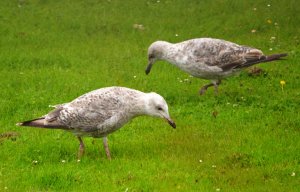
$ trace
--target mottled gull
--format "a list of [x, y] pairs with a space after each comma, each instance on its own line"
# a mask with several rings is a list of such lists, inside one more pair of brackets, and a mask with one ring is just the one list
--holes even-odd
[[208, 87], [213, 86], [215, 87], [215, 92], [218, 93], [218, 86], [221, 82], [221, 80], [238, 72], [245, 68], [259, 63], [268, 62], [282, 59], [280, 58], [288, 55], [286, 53], [280, 54], [275, 54], [267, 56], [260, 50], [246, 46], [239, 45], [228, 41], [218, 39], [206, 38], [198, 38], [189, 40], [174, 44], [164, 41], [157, 41], [151, 44], [148, 50], [148, 60], [149, 62], [145, 72], [149, 75], [152, 65], [158, 60], [164, 60], [176, 66], [186, 72], [195, 77], [211, 80], [213, 82], [202, 87], [199, 92], [201, 95], [204, 94]]
[[68, 103], [66, 103], [54, 106], [56, 108], [47, 114], [39, 118], [19, 123], [16, 125], [23, 126], [27, 126], [43, 128], [58, 129], [68, 130], [76, 135], [80, 143], [78, 157], [80, 159], [84, 153], [84, 144], [81, 137], [86, 136], [97, 138], [103, 138], [103, 143], [106, 154], [109, 159], [111, 158], [106, 136], [117, 130], [133, 118], [142, 115], [146, 115], [163, 118], [174, 128], [176, 128], [175, 124], [169, 116], [168, 106], [163, 97], [158, 94], [153, 92], [147, 93], [123, 87], [108, 87], [92, 91], [81, 96]]

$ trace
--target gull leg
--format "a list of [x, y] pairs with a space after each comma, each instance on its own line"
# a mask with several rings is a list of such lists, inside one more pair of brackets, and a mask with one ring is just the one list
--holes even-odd
[[213, 83], [215, 91], [215, 95], [219, 94], [218, 93], [218, 87], [221, 83], [221, 80], [216, 80], [218, 81], [214, 81]]
[[109, 149], [107, 141], [107, 137], [103, 137], [103, 143], [106, 154], [108, 159], [111, 160], [110, 150]]
[[202, 95], [205, 93], [208, 87], [214, 86], [214, 83], [210, 83], [210, 84], [205, 85], [199, 90], [199, 94]]
[[80, 143], [79, 148], [78, 155], [78, 159], [82, 159], [80, 158], [83, 156], [85, 149], [84, 143], [83, 142], [81, 138], [82, 137], [77, 137]]

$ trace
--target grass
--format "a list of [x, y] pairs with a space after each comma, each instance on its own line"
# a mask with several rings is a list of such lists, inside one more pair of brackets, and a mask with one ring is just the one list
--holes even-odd
[[[160, 0], [156, 1], [89, 0], [85, 1], [73, 0], [58, 1], [36, 0], [21, 0], [17, 1], [3, 0], [0, 4], [0, 91], [0, 133], [13, 132], [12, 136], [0, 137], [0, 191], [219, 191], [299, 191], [300, 179], [300, 117], [299, 112], [300, 95], [299, 82], [300, 66], [299, 27], [300, 19], [298, 1], [271, 1], [257, 0], [248, 2], [231, 0], [201, 1]], [[112, 155], [112, 162], [106, 159], [101, 140], [85, 138], [86, 154], [79, 163], [76, 159], [78, 142], [72, 134], [60, 131], [17, 127], [14, 123], [40, 116], [49, 111], [48, 105], [67, 102], [80, 95], [91, 90], [112, 85], [125, 86], [148, 92], [155, 91], [163, 95], [169, 104], [170, 112], [178, 127], [175, 131], [161, 120], [147, 117], [137, 118], [109, 137], [109, 143]], [[220, 94], [216, 97], [211, 89], [203, 96], [197, 95], [199, 87], [208, 82], [194, 78], [164, 62], [159, 62], [154, 66], [150, 75], [146, 76], [144, 72], [147, 63], [146, 52], [150, 43], [158, 39], [176, 42], [197, 37], [211, 37], [220, 38], [259, 48], [266, 53], [288, 52], [290, 57], [286, 61], [262, 64], [263, 75], [251, 76], [244, 72], [223, 82], [220, 88]], [[143, 24], [144, 30], [132, 28], [134, 24]], [[281, 79], [287, 82], [282, 91], [280, 83]], [[217, 114], [216, 119], [212, 114]]]

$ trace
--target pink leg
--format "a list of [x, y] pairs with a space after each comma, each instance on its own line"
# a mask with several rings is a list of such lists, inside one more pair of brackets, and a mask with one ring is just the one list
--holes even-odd
[[209, 87], [214, 86], [214, 84], [212, 83], [205, 85], [199, 90], [199, 94], [201, 95], [205, 95], [204, 94], [208, 88]]
[[79, 148], [78, 155], [78, 159], [82, 159], [81, 158], [84, 154], [85, 148], [84, 144], [81, 138], [82, 137], [77, 137], [80, 143]]
[[111, 160], [111, 157], [108, 145], [107, 141], [107, 137], [103, 137], [103, 143], [106, 154], [108, 159]]
[[212, 83], [205, 85], [199, 90], [199, 94], [202, 95], [204, 94], [209, 87], [214, 86], [215, 90], [215, 93], [217, 96], [218, 92], [218, 85], [222, 84], [221, 83], [221, 80], [215, 80], [217, 81], [212, 81]]
[[213, 82], [215, 90], [215, 95], [219, 94], [218, 93], [218, 87], [221, 83], [221, 80], [216, 80], [218, 81]]

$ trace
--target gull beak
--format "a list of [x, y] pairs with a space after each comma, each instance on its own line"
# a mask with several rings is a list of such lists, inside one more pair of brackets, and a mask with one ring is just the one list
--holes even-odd
[[148, 65], [145, 71], [145, 72], [147, 76], [150, 72], [152, 67], [152, 63], [153, 62], [149, 61]]
[[176, 125], [174, 121], [170, 118], [165, 117], [165, 119], [175, 130], [176, 126]]

